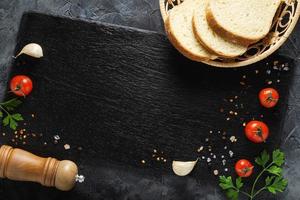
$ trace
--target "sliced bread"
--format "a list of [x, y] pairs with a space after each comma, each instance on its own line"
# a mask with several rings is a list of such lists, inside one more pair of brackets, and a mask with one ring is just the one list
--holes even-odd
[[281, 3], [281, 0], [210, 0], [206, 11], [207, 19], [209, 24], [213, 29], [224, 37], [234, 42], [238, 43], [249, 44], [254, 43], [265, 37], [268, 33], [271, 27], [273, 19], [275, 15], [277, 10]]
[[197, 9], [195, 9], [193, 19], [193, 26], [196, 37], [206, 48], [218, 55], [229, 58], [235, 57], [241, 55], [247, 51], [247, 46], [233, 43], [228, 40], [225, 39], [218, 34], [217, 34], [212, 30], [208, 24], [206, 17], [206, 9], [210, 0], [197, 0], [195, 1], [199, 1], [199, 5]]
[[185, 1], [171, 10], [165, 24], [166, 31], [169, 39], [174, 46], [179, 51], [184, 55], [190, 59], [196, 61], [201, 61], [213, 59], [217, 57], [208, 51], [199, 43], [195, 37], [192, 26], [192, 20], [194, 8], [198, 7], [199, 1], [191, 0], [185, 0]]

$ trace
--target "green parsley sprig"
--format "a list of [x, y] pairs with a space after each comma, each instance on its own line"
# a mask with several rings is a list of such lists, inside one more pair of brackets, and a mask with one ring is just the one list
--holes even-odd
[[[256, 164], [262, 167], [262, 171], [258, 174], [252, 186], [251, 192], [250, 193], [240, 190], [243, 186], [242, 177], [238, 177], [234, 182], [231, 176], [228, 177], [222, 176], [219, 177], [220, 184], [219, 185], [222, 189], [226, 191], [226, 195], [229, 199], [233, 200], [237, 200], [240, 193], [246, 195], [251, 200], [253, 200], [257, 195], [263, 191], [268, 191], [274, 194], [284, 191], [289, 181], [283, 178], [282, 171], [282, 166], [285, 162], [285, 158], [284, 153], [277, 149], [273, 151], [272, 155], [272, 159], [270, 162], [270, 155], [264, 150], [259, 157], [255, 158]], [[256, 186], [262, 175], [267, 173], [268, 175], [265, 180], [264, 186], [256, 191]]]
[[[0, 103], [0, 117], [4, 126], [8, 126], [8, 124], [10, 128], [14, 130], [17, 128], [18, 124], [19, 121], [23, 121], [23, 118], [21, 114], [19, 113], [15, 113], [11, 114], [10, 112], [15, 110], [15, 109], [23, 102], [16, 98], [14, 98], [7, 101]], [[5, 117], [3, 116], [6, 115]]]

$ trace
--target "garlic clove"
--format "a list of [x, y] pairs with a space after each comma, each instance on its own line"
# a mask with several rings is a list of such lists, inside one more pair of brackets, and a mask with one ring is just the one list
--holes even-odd
[[187, 162], [181, 161], [173, 161], [172, 164], [172, 168], [174, 173], [179, 176], [185, 176], [189, 174], [194, 168], [198, 160], [198, 159], [194, 161], [185, 161]]
[[14, 58], [16, 58], [22, 54], [26, 54], [27, 55], [35, 58], [39, 58], [43, 57], [43, 52], [42, 47], [38, 44], [34, 43], [30, 43], [23, 47], [23, 48], [19, 54]]

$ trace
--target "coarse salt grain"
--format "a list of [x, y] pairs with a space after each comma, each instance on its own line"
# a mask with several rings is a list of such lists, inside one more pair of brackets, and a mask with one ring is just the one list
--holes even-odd
[[229, 152], [229, 156], [232, 157], [233, 157], [234, 153], [230, 150]]
[[202, 146], [200, 147], [199, 147], [197, 151], [200, 152], [205, 148]]
[[58, 135], [54, 135], [54, 139], [56, 140], [60, 140], [60, 136]]
[[224, 171], [227, 172], [228, 172], [228, 168], [225, 168]]
[[226, 160], [224, 158], [222, 161], [223, 166], [227, 165], [226, 164]]
[[235, 136], [231, 136], [230, 139], [230, 140], [232, 143], [237, 142], [237, 140]]
[[211, 158], [208, 157], [207, 160], [208, 163], [211, 162]]
[[65, 150], [69, 150], [70, 149], [70, 145], [69, 144], [65, 144], [64, 147]]
[[216, 177], [219, 173], [218, 170], [214, 170], [213, 172], [215, 176], [216, 174]]

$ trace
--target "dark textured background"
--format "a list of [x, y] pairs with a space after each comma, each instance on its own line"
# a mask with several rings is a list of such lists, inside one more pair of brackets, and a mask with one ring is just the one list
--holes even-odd
[[[161, 20], [159, 13], [157, 1], [57, 1], [7, 1], [5, 0], [0, 2], [0, 43], [2, 47], [2, 51], [0, 55], [1, 69], [4, 78], [11, 62], [11, 58], [16, 42], [16, 34], [18, 30], [20, 18], [24, 11], [35, 10], [42, 12], [81, 18], [98, 21], [102, 21], [126, 25], [163, 32]], [[110, 193], [117, 193], [120, 195], [115, 199], [134, 199], [139, 198], [135, 195], [139, 193], [142, 199], [156, 199], [167, 196], [167, 199], [183, 198], [188, 199], [221, 199], [221, 195], [217, 191], [215, 185], [206, 185], [205, 180], [186, 179], [183, 182], [176, 178], [167, 176], [164, 181], [173, 186], [171, 187], [166, 187], [161, 180], [150, 182], [140, 178], [136, 173], [134, 178], [124, 169], [108, 171], [104, 173], [102, 169], [96, 167], [84, 170], [95, 170], [98, 172], [95, 178], [106, 180], [101, 184], [97, 184], [92, 188], [100, 188], [107, 187], [106, 194], [100, 194], [104, 191], [99, 189], [98, 194], [98, 199]], [[278, 53], [293, 58], [295, 63], [294, 76], [291, 83], [288, 95], [288, 111], [284, 119], [284, 127], [282, 135], [287, 136], [283, 140], [282, 147], [287, 155], [286, 175], [290, 183], [287, 191], [281, 197], [281, 199], [297, 199], [300, 195], [300, 191], [298, 190], [300, 174], [299, 170], [300, 162], [298, 158], [300, 154], [300, 134], [298, 129], [300, 105], [300, 83], [298, 79], [300, 72], [298, 68], [300, 62], [298, 49], [300, 28], [298, 26], [296, 30], [283, 48]], [[1, 188], [7, 190], [16, 187], [15, 183], [5, 182]], [[32, 194], [31, 199], [33, 199], [44, 191], [38, 185], [35, 189], [36, 193]], [[86, 188], [83, 184], [82, 196], [92, 189]], [[22, 192], [14, 193], [17, 196], [29, 194], [27, 190]], [[2, 81], [1, 90], [5, 90], [5, 77]], [[58, 198], [56, 192], [53, 192], [53, 199]], [[185, 188], [183, 193], [179, 188]], [[14, 194], [11, 190], [10, 195]], [[78, 196], [82, 194], [79, 191]], [[141, 195], [141, 191], [144, 191]]]

